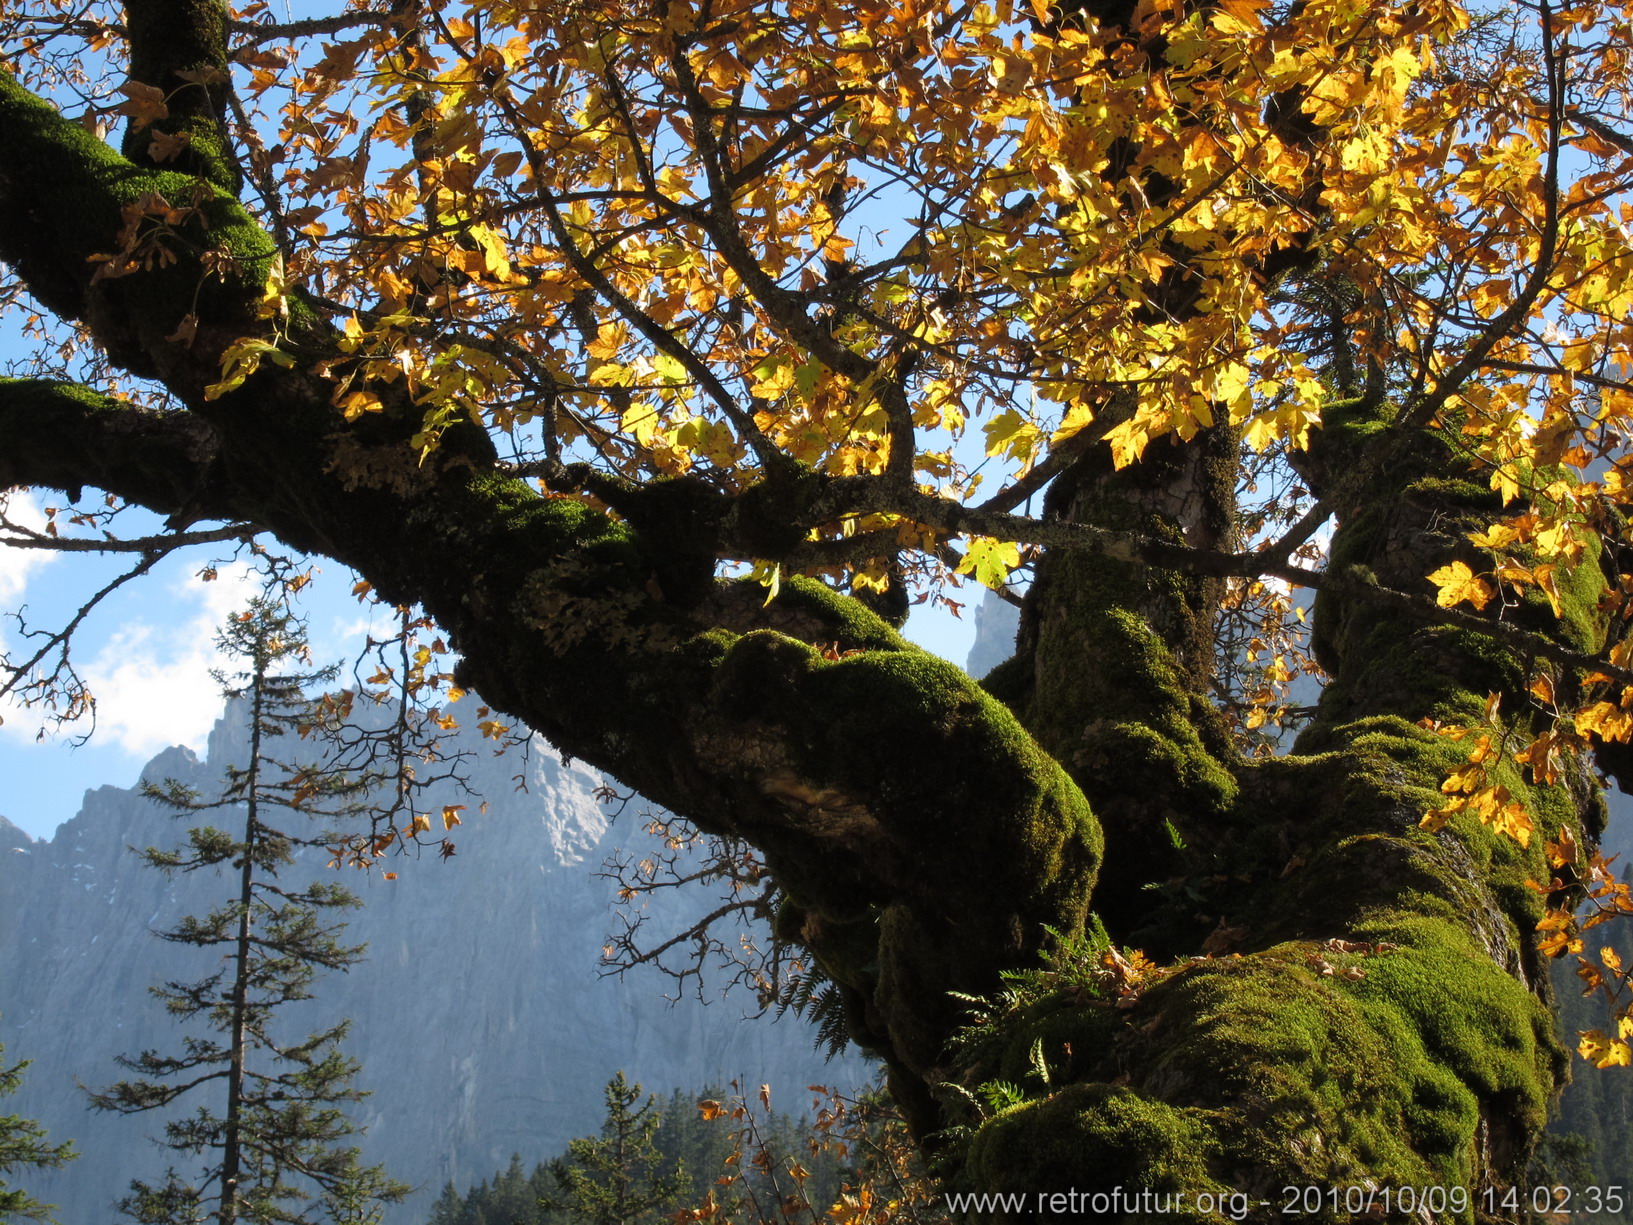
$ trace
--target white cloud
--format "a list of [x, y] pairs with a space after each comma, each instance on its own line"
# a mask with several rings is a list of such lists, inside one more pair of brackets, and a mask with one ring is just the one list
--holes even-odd
[[216, 580], [206, 583], [191, 575], [171, 585], [170, 591], [181, 605], [192, 604], [197, 611], [184, 621], [161, 627], [143, 623], [129, 624], [117, 632], [84, 668], [86, 683], [96, 697], [97, 733], [110, 737], [131, 753], [146, 756], [178, 742], [200, 749], [222, 708], [220, 685], [210, 673], [231, 668], [216, 646], [216, 634], [229, 615], [240, 610], [259, 589], [259, 580], [248, 564], [236, 562], [220, 567]]
[[236, 561], [220, 565], [216, 568], [217, 578], [207, 583], [191, 574], [171, 586], [172, 593], [181, 599], [194, 598], [202, 601], [204, 618], [209, 621], [212, 634], [222, 626], [230, 614], [242, 611], [250, 599], [260, 592], [262, 584], [259, 575], [248, 562]]
[[[57, 560], [59, 555], [43, 550], [6, 547], [0, 547], [0, 607], [14, 608], [21, 603], [29, 581], [39, 570]], [[37, 531], [44, 531], [46, 519], [36, 495], [29, 491], [18, 491], [0, 499], [0, 506], [9, 518], [21, 525]]]
[[[230, 613], [242, 609], [260, 585], [250, 565], [237, 562], [222, 566], [215, 581], [206, 583], [191, 574], [159, 590], [169, 598], [160, 606], [136, 593], [131, 602], [150, 615], [157, 613], [161, 620], [130, 618], [88, 655], [75, 654], [80, 675], [96, 700], [96, 734], [99, 740], [113, 743], [130, 753], [145, 758], [173, 744], [186, 744], [200, 750], [222, 708], [220, 685], [211, 675], [212, 669], [230, 670], [231, 665], [216, 649], [216, 634]], [[3, 731], [33, 737], [43, 724], [37, 712], [8, 709]]]
[[184, 628], [198, 631], [177, 642], [178, 632], [139, 624], [119, 630], [84, 669], [86, 682], [96, 699], [97, 736], [112, 740], [131, 753], [146, 757], [174, 743], [201, 746], [221, 707], [219, 687], [209, 670], [220, 665], [208, 620], [201, 619]]

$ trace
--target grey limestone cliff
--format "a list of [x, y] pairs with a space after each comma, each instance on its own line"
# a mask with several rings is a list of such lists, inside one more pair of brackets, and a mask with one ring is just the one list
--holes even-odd
[[1019, 621], [1019, 610], [991, 591], [985, 591], [974, 612], [976, 636], [967, 658], [965, 669], [970, 676], [980, 679], [1015, 653], [1015, 639]]
[[[388, 1211], [388, 1225], [415, 1225], [445, 1181], [462, 1187], [494, 1173], [517, 1151], [530, 1161], [548, 1157], [600, 1124], [602, 1086], [618, 1069], [662, 1094], [742, 1077], [753, 1087], [769, 1081], [782, 1109], [803, 1109], [810, 1082], [861, 1084], [871, 1073], [858, 1059], [824, 1063], [805, 1024], [744, 1019], [753, 1002], [740, 994], [708, 1003], [663, 998], [670, 981], [651, 972], [607, 979], [598, 965], [615, 890], [594, 872], [616, 847], [643, 844], [644, 822], [632, 812], [611, 825], [594, 793], [602, 777], [544, 751], [493, 756], [491, 741], [475, 745], [470, 782], [490, 803], [485, 814], [469, 799], [454, 858], [389, 863], [399, 879], [348, 871], [347, 882], [366, 902], [353, 916], [346, 937], [369, 944], [368, 960], [344, 974], [325, 976], [295, 1022], [304, 1034], [342, 1016], [354, 1021], [344, 1049], [363, 1063], [360, 1085], [373, 1093], [351, 1112], [368, 1131], [364, 1154], [421, 1191], [406, 1206]], [[168, 944], [151, 933], [222, 902], [228, 882], [205, 873], [166, 878], [128, 848], [175, 845], [186, 825], [134, 789], [104, 787], [86, 793], [83, 809], [48, 841], [32, 841], [8, 822], [0, 822], [0, 1035], [8, 1059], [32, 1060], [22, 1092], [5, 1106], [47, 1125], [54, 1139], [74, 1138], [84, 1156], [62, 1172], [29, 1176], [28, 1189], [59, 1206], [62, 1225], [113, 1225], [114, 1203], [133, 1177], [161, 1177], [168, 1155], [145, 1138], [161, 1130], [158, 1119], [92, 1114], [79, 1085], [102, 1086], [120, 1078], [116, 1054], [177, 1049], [180, 1031], [147, 990], [164, 979], [196, 980], [210, 972], [197, 949]], [[209, 792], [225, 766], [242, 762], [243, 744], [222, 722], [202, 763], [188, 749], [167, 749], [143, 773], [150, 781], [175, 778]], [[654, 924], [678, 925], [692, 899], [662, 897]], [[300, 868], [326, 871], [319, 854]]]
[[3, 816], [0, 816], [0, 854], [12, 851], [26, 852], [32, 847], [33, 841], [28, 834]]

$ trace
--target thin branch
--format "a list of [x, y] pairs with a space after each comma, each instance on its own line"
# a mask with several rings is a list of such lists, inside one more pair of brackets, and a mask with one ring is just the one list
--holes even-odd
[[644, 311], [614, 285], [606, 273], [586, 255], [560, 218], [560, 201], [545, 184], [550, 177], [541, 152], [528, 133], [526, 123], [504, 91], [494, 91], [494, 97], [523, 147], [548, 229], [573, 271], [662, 353], [677, 360], [743, 436], [767, 471], [784, 465], [784, 457], [751, 416], [743, 410], [712, 369], [683, 342]]
[[247, 177], [254, 186], [270, 219], [278, 249], [287, 260], [293, 253], [294, 247], [282, 203], [282, 198], [263, 158], [265, 151], [259, 136], [235, 89], [230, 87], [227, 91], [227, 101], [242, 140], [249, 151]]
[[1208, 576], [1249, 578], [1278, 577], [1297, 586], [1403, 609], [1430, 623], [1453, 626], [1483, 633], [1519, 650], [1572, 667], [1595, 671], [1633, 686], [1633, 668], [1617, 666], [1602, 657], [1567, 646], [1544, 635], [1456, 608], [1444, 608], [1421, 596], [1377, 585], [1345, 572], [1319, 571], [1289, 564], [1279, 553], [1300, 535], [1307, 538], [1326, 516], [1319, 503], [1272, 550], [1228, 553], [1179, 544], [1151, 536], [1062, 521], [1041, 521], [1005, 513], [983, 512], [929, 494], [888, 491], [872, 478], [835, 482], [853, 495], [834, 504], [848, 506], [848, 513], [893, 512], [949, 535], [980, 535], [1015, 543], [1026, 543]]
[[801, 296], [780, 286], [762, 267], [735, 224], [733, 189], [713, 126], [717, 113], [702, 95], [685, 54], [677, 46], [671, 60], [682, 90], [710, 191], [710, 211], [695, 214], [694, 219], [714, 241], [723, 258], [781, 331], [832, 369], [859, 385], [875, 374], [879, 365], [837, 341], [803, 311]]
[[1633, 686], [1633, 668], [1613, 664], [1606, 658], [1571, 648], [1545, 635], [1458, 608], [1444, 608], [1423, 597], [1383, 586], [1351, 570], [1317, 572], [1287, 565], [1264, 571], [1299, 586], [1402, 610], [1430, 623], [1465, 629], [1480, 633], [1525, 653], [1570, 667], [1595, 672]]
[[1602, 390], [1626, 391], [1633, 383], [1629, 380], [1607, 378], [1584, 371], [1568, 369], [1561, 365], [1549, 366], [1533, 363], [1499, 360], [1494, 359], [1486, 363], [1489, 367], [1515, 373], [1532, 374], [1549, 377], [1568, 376], [1572, 379]]
[[1577, 106], [1566, 106], [1565, 113], [1569, 120], [1625, 154], [1633, 155], [1633, 138], [1618, 131], [1603, 121], [1587, 113]]
[[1433, 388], [1397, 422], [1402, 440], [1412, 438], [1481, 367], [1490, 351], [1523, 320], [1546, 288], [1553, 271], [1559, 235], [1560, 155], [1564, 84], [1564, 64], [1555, 45], [1551, 7], [1546, 0], [1540, 0], [1539, 10], [1542, 27], [1542, 49], [1548, 85], [1547, 115], [1548, 145], [1544, 170], [1543, 213], [1538, 252], [1525, 284], [1511, 304], [1491, 320], [1464, 355], [1443, 375], [1436, 380]]
[[281, 23], [262, 23], [239, 20], [228, 21], [228, 30], [231, 34], [242, 37], [243, 41], [235, 52], [246, 46], [257, 46], [267, 42], [338, 33], [351, 29], [389, 25], [395, 20], [394, 14], [383, 12], [351, 12], [327, 17], [306, 19]]
[[1048, 455], [1025, 474], [973, 509], [980, 513], [1009, 511], [1038, 492], [1105, 436], [1107, 429], [1095, 429], [1087, 426], [1053, 448]]
[[1334, 516], [1335, 510], [1327, 499], [1317, 499], [1303, 515], [1281, 535], [1264, 548], [1253, 554], [1268, 566], [1283, 566], [1288, 564], [1292, 555], [1313, 537], [1320, 528]]
[[126, 583], [146, 574], [166, 556], [166, 552], [152, 552], [147, 554], [132, 568], [109, 582], [81, 606], [63, 629], [47, 635], [47, 641], [35, 654], [19, 666], [12, 667], [7, 660], [5, 665], [11, 668], [12, 674], [0, 687], [0, 699], [11, 695], [34, 668], [54, 650], [60, 647], [66, 652], [67, 645], [78, 628], [93, 610], [106, 598]]
[[0, 518], [0, 532], [10, 531], [16, 535], [0, 535], [0, 547], [19, 548], [64, 552], [116, 554], [120, 553], [165, 554], [185, 547], [234, 540], [247, 543], [265, 529], [248, 522], [230, 524], [217, 529], [172, 533], [127, 539], [110, 539], [67, 538], [55, 537]]

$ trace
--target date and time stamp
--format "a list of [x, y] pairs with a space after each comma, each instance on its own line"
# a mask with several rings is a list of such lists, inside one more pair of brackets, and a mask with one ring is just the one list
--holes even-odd
[[1279, 1213], [1286, 1218], [1343, 1213], [1360, 1217], [1397, 1215], [1438, 1217], [1442, 1214], [1460, 1217], [1472, 1208], [1488, 1217], [1530, 1215], [1534, 1218], [1597, 1217], [1620, 1218], [1633, 1201], [1633, 1185], [1573, 1186], [1560, 1184], [1529, 1187], [1488, 1187], [1472, 1192], [1466, 1187], [1425, 1186], [1421, 1187], [1284, 1187]]

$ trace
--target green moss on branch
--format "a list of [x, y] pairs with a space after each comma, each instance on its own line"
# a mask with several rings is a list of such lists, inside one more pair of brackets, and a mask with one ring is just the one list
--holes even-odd
[[[198, 367], [173, 390], [196, 395], [205, 377], [215, 377], [219, 349], [236, 336], [261, 331], [255, 313], [274, 253], [272, 243], [239, 203], [206, 180], [174, 171], [138, 167], [0, 70], [0, 126], [7, 134], [0, 146], [0, 258], [14, 267], [39, 301], [64, 318], [87, 321], [112, 359], [141, 375], [168, 378]], [[139, 224], [146, 241], [164, 246], [174, 258], [173, 264], [155, 258], [151, 269], [113, 278], [93, 279], [101, 256], [117, 255], [127, 208], [162, 201], [174, 208], [197, 208], [172, 225], [156, 214]], [[195, 342], [203, 357], [167, 338], [190, 312], [206, 322], [211, 341]], [[208, 274], [199, 258], [209, 248], [226, 258]]]

